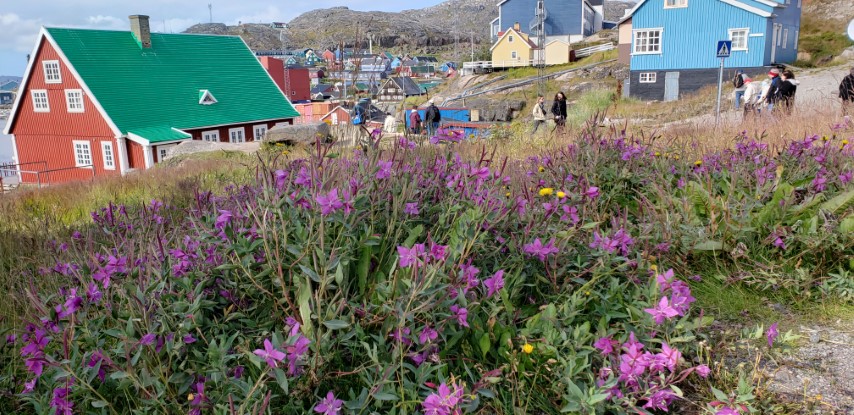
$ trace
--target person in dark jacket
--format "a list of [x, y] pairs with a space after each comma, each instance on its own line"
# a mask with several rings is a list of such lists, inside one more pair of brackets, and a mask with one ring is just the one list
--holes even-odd
[[567, 116], [567, 107], [566, 98], [565, 94], [561, 91], [556, 94], [554, 98], [553, 104], [551, 109], [556, 125], [556, 129], [563, 134]]
[[769, 113], [772, 111], [780, 99], [780, 70], [776, 68], [772, 68], [768, 74], [770, 81], [770, 88], [766, 96], [765, 100], [765, 104], [767, 104], [767, 109]]
[[854, 66], [850, 70], [850, 74], [843, 79], [839, 86], [839, 96], [842, 100], [843, 114], [846, 115], [854, 109]]
[[427, 131], [429, 138], [435, 135], [440, 124], [441, 118], [441, 114], [439, 110], [435, 105], [432, 99], [428, 101], [428, 106], [425, 112], [425, 123]]
[[779, 88], [780, 102], [786, 114], [791, 114], [792, 109], [795, 101], [795, 96], [797, 89], [798, 82], [795, 77], [792, 71], [788, 70], [784, 70], [781, 75], [781, 80]]

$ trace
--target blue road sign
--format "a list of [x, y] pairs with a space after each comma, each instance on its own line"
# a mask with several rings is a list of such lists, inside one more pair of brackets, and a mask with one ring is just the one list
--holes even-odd
[[716, 50], [717, 58], [727, 58], [731, 56], [732, 40], [724, 40], [722, 41], [718, 41]]

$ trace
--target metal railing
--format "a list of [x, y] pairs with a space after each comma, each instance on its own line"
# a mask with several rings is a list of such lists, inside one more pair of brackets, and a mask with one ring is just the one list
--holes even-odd
[[[20, 175], [21, 182], [23, 182], [23, 175], [28, 174], [34, 174], [36, 178], [37, 187], [40, 188], [44, 185], [50, 184], [50, 174], [62, 171], [81, 169], [90, 169], [92, 177], [93, 179], [97, 175], [93, 164], [87, 165], [50, 169], [46, 169], [47, 165], [46, 161], [39, 161], [37, 162], [31, 162], [15, 164], [8, 164], [0, 165], [0, 174], [4, 177], [16, 176]], [[40, 170], [34, 170], [22, 169], [21, 166], [38, 164], [44, 167]]]
[[575, 54], [576, 58], [580, 58], [590, 56], [596, 53], [601, 52], [612, 50], [617, 47], [611, 42], [602, 44], [585, 48], [575, 50]]

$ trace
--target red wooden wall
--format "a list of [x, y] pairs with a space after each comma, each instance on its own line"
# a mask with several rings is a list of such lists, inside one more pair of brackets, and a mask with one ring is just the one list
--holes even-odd
[[[22, 169], [37, 170], [68, 168], [72, 169], [47, 174], [47, 183], [57, 183], [92, 177], [91, 169], [75, 168], [75, 155], [72, 140], [84, 140], [89, 142], [96, 175], [120, 175], [119, 156], [114, 134], [89, 97], [84, 90], [84, 113], [69, 113], [66, 108], [65, 89], [82, 89], [80, 84], [50, 44], [42, 39], [28, 82], [21, 87], [22, 94], [17, 116], [10, 132], [14, 135], [20, 163], [46, 161], [46, 166], [28, 165]], [[58, 60], [60, 65], [61, 83], [53, 84], [46, 83], [42, 64], [43, 60]], [[34, 112], [31, 93], [31, 89], [42, 89], [47, 90], [50, 112]], [[115, 170], [104, 170], [100, 141], [108, 141], [113, 143]], [[23, 182], [36, 183], [36, 174], [22, 174]]]

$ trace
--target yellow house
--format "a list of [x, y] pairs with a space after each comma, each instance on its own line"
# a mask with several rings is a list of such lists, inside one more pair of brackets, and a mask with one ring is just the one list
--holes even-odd
[[531, 66], [535, 51], [538, 47], [529, 39], [529, 35], [520, 31], [518, 22], [513, 27], [508, 29], [502, 33], [497, 41], [490, 49], [492, 56], [492, 66], [497, 68], [508, 67]]
[[551, 42], [547, 42], [545, 48], [545, 65], [557, 65], [569, 63], [571, 62], [571, 54], [572, 48], [570, 44], [561, 40], [552, 40]]

